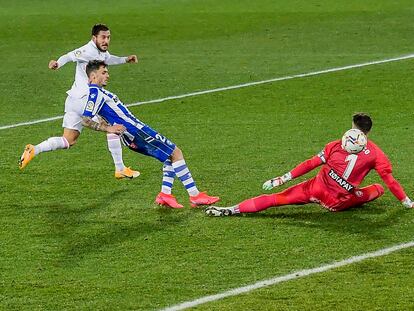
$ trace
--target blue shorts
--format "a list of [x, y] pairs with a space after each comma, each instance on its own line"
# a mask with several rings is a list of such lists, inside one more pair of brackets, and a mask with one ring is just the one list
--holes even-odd
[[133, 136], [125, 134], [121, 136], [122, 141], [132, 150], [139, 153], [149, 156], [151, 156], [157, 159], [162, 162], [165, 162], [171, 155], [176, 147], [174, 143], [169, 140], [164, 136], [160, 134], [147, 125], [141, 128], [137, 128], [137, 132]]

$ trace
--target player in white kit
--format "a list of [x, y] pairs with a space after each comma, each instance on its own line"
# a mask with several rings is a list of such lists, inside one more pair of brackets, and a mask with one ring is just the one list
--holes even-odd
[[[82, 116], [89, 93], [88, 80], [85, 69], [89, 61], [94, 60], [100, 60], [109, 65], [113, 65], [129, 63], [137, 63], [137, 56], [133, 55], [122, 57], [111, 55], [108, 51], [110, 40], [110, 30], [105, 24], [95, 24], [92, 29], [92, 39], [85, 45], [62, 56], [57, 61], [52, 59], [49, 63], [49, 68], [53, 70], [57, 70], [69, 62], [76, 62], [76, 67], [75, 80], [70, 90], [67, 91], [67, 96], [65, 104], [65, 112], [62, 126], [64, 129], [62, 137], [51, 137], [37, 145], [27, 145], [19, 161], [19, 168], [24, 169], [31, 160], [39, 153], [61, 149], [67, 149], [75, 144], [82, 130]], [[139, 172], [131, 169], [125, 166], [122, 159], [122, 147], [119, 136], [115, 134], [107, 134], [108, 148], [111, 153], [115, 166], [115, 177], [119, 179], [126, 178], [134, 178], [139, 176]]]

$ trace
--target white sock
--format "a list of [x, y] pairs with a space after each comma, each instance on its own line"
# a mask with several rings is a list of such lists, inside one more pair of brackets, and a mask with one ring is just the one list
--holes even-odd
[[61, 136], [63, 137], [51, 137], [46, 140], [35, 146], [35, 155], [36, 155], [43, 152], [53, 151], [59, 149], [68, 149], [70, 146], [68, 142], [65, 137]]
[[118, 135], [114, 134], [109, 134], [108, 132], [107, 137], [108, 148], [112, 156], [116, 171], [121, 171], [125, 168], [122, 157], [122, 147], [121, 143], [120, 138]]
[[171, 161], [169, 159], [164, 162], [163, 169], [163, 177], [161, 191], [162, 192], [166, 194], [171, 194], [175, 176], [175, 172]]
[[176, 175], [178, 177], [185, 187], [187, 191], [190, 196], [195, 196], [199, 194], [199, 192], [197, 188], [194, 180], [186, 164], [185, 160], [180, 160], [173, 163], [172, 164], [173, 167]]

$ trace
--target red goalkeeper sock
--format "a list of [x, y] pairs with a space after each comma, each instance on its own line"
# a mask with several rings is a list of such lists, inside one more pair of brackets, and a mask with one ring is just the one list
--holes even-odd
[[242, 202], [237, 206], [239, 206], [238, 210], [242, 213], [253, 213], [261, 211], [273, 206], [277, 205], [275, 200], [276, 196], [273, 194], [269, 195], [262, 195], [254, 198], [248, 199]]

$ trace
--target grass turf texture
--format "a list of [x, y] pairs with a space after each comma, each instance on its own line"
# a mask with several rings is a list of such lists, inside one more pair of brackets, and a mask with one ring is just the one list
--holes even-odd
[[[21, 310], [92, 309], [120, 310], [155, 309], [293, 271], [317, 266], [413, 239], [413, 212], [403, 208], [389, 192], [377, 201], [345, 213], [330, 213], [315, 205], [269, 210], [259, 214], [225, 219], [206, 218], [201, 210], [189, 210], [186, 193], [177, 180], [175, 189], [178, 199], [186, 204], [185, 210], [171, 210], [155, 207], [152, 203], [160, 187], [161, 163], [124, 150], [125, 163], [141, 170], [142, 176], [132, 181], [116, 182], [104, 135], [84, 130], [76, 148], [40, 155], [21, 174], [17, 170], [17, 159], [26, 143], [37, 143], [52, 135], [59, 135], [61, 121], [1, 131], [0, 185], [2, 189], [0, 302], [1, 308]], [[138, 53], [142, 63], [111, 68], [111, 89], [126, 103], [367, 61], [407, 54], [414, 51], [410, 29], [413, 7], [409, 0], [390, 5], [387, 0], [343, 3], [294, 1], [286, 4], [262, 1], [252, 6], [247, 2], [140, 2], [134, 6], [126, 1], [106, 2], [97, 10], [82, 2], [55, 2], [48, 8], [41, 1], [17, 4], [0, 2], [2, 52], [0, 59], [2, 68], [0, 122], [4, 125], [62, 114], [65, 93], [73, 78], [73, 65], [68, 64], [58, 72], [47, 71], [47, 61], [88, 41], [90, 25], [102, 20], [111, 26], [113, 37], [111, 52], [117, 55]], [[370, 67], [133, 108], [134, 114], [180, 145], [200, 188], [222, 197], [222, 205], [228, 205], [261, 193], [261, 183], [316, 153], [329, 141], [338, 138], [350, 125], [350, 115], [356, 111], [368, 111], [375, 121], [371, 138], [387, 152], [394, 165], [394, 173], [409, 194], [413, 194], [412, 143], [412, 60]], [[412, 249], [335, 271], [276, 286], [238, 298], [210, 304], [216, 309], [230, 308], [232, 303], [245, 302], [236, 307], [248, 309], [254, 304], [270, 310], [275, 306], [296, 309], [332, 308], [331, 302], [343, 309], [350, 307], [349, 297], [357, 297], [355, 306], [363, 305], [364, 309], [411, 308], [414, 295], [408, 289], [413, 288]], [[364, 184], [379, 181], [375, 174], [371, 174]], [[383, 295], [391, 299], [371, 299], [374, 294]], [[322, 293], [329, 295], [325, 302], [321, 301]]]

